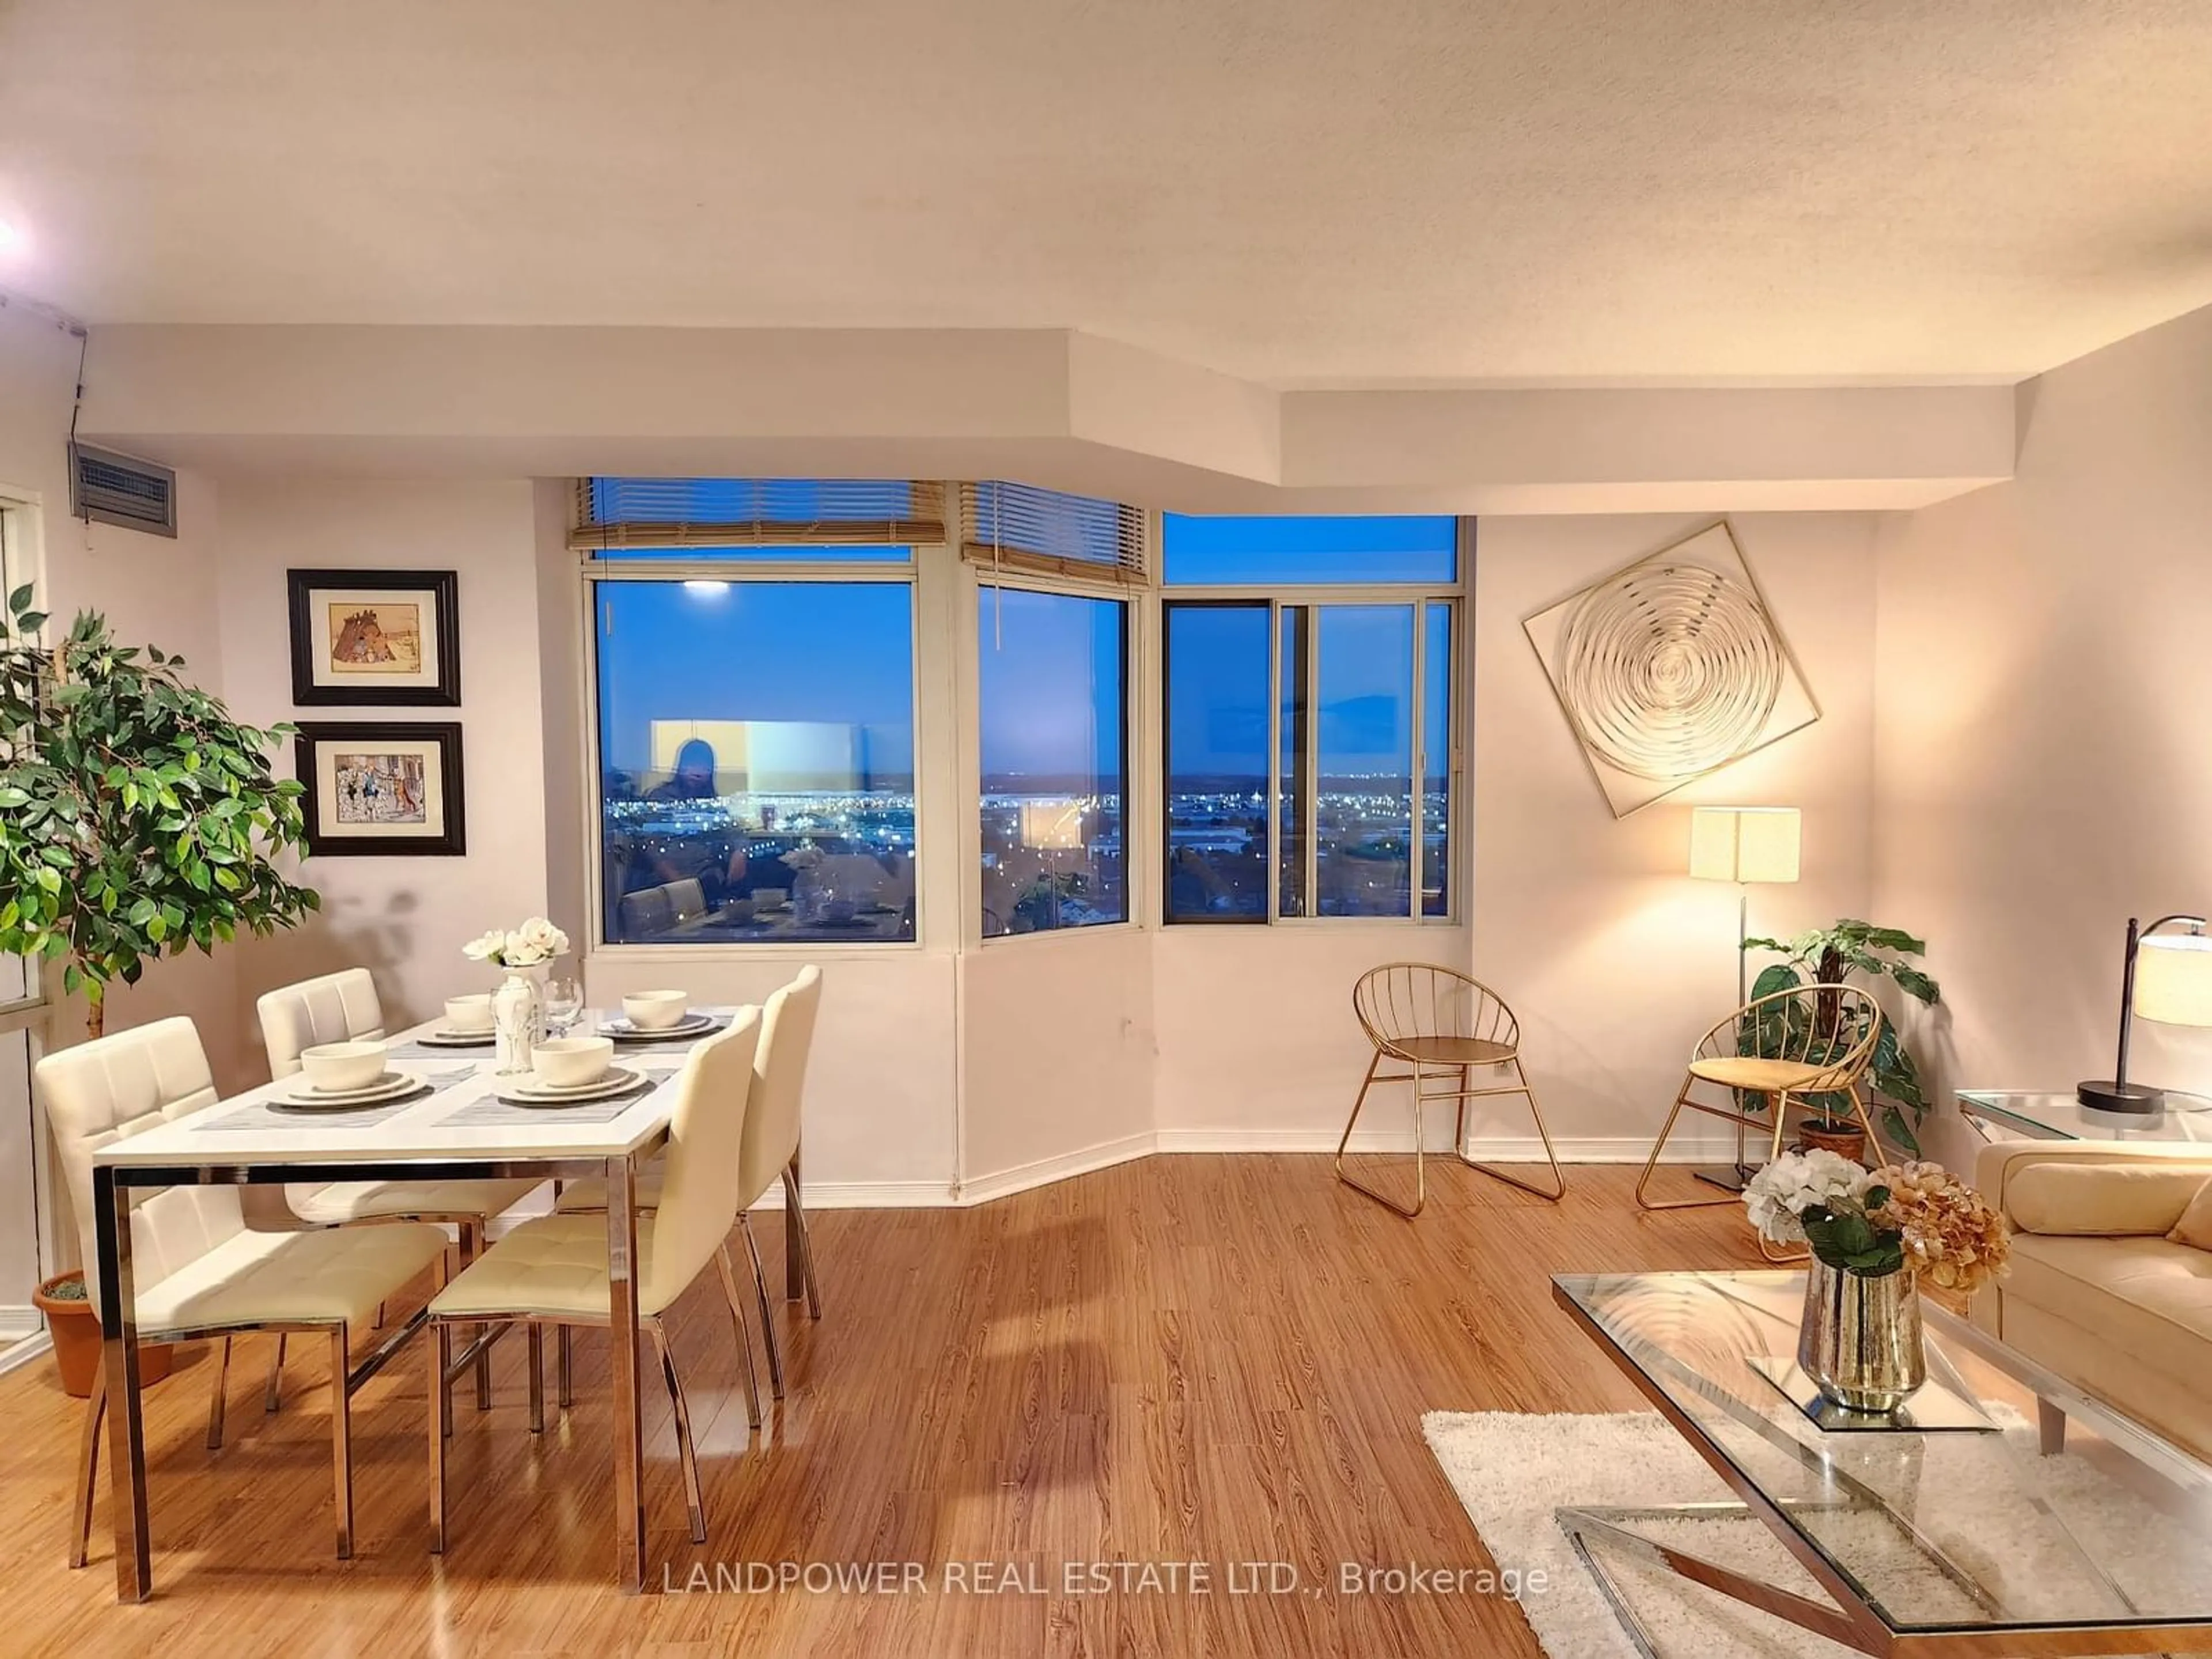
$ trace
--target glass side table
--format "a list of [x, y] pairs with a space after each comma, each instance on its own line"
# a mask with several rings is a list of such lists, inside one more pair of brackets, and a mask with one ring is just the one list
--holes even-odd
[[2178, 1091], [2167, 1091], [2165, 1110], [2156, 1114], [2112, 1113], [2082, 1106], [2072, 1091], [1960, 1090], [1957, 1095], [1959, 1110], [1984, 1142], [2002, 1138], [1992, 1128], [2011, 1135], [2046, 1139], [2152, 1142], [2212, 1142], [2212, 1098]]

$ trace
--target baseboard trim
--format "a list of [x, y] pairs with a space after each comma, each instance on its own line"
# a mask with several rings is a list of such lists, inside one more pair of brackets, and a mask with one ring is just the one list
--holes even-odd
[[[1325, 1130], [1190, 1127], [1164, 1129], [1156, 1133], [1157, 1150], [1164, 1153], [1335, 1153], [1340, 1133]], [[1587, 1137], [1554, 1142], [1561, 1164], [1642, 1164], [1650, 1153], [1650, 1139], [1641, 1137]], [[1484, 1136], [1469, 1149], [1484, 1161], [1506, 1164], [1544, 1162], [1545, 1146], [1538, 1137]], [[1414, 1145], [1409, 1130], [1355, 1133], [1346, 1148], [1347, 1152], [1411, 1155]], [[1685, 1137], [1669, 1146], [1662, 1164], [1702, 1164], [1727, 1160], [1731, 1149], [1720, 1145], [1703, 1146]], [[1449, 1143], [1431, 1142], [1430, 1153], [1449, 1155]]]
[[[922, 1181], [802, 1182], [804, 1200], [808, 1210], [971, 1207], [1153, 1155], [1333, 1155], [1337, 1136], [1326, 1129], [1183, 1128], [1141, 1132], [956, 1182]], [[1593, 1137], [1556, 1142], [1559, 1161], [1566, 1164], [1641, 1164], [1650, 1154], [1650, 1141], [1642, 1138]], [[1485, 1136], [1474, 1149], [1486, 1163], [1542, 1164], [1545, 1149], [1538, 1138]], [[1410, 1131], [1373, 1131], [1355, 1134], [1347, 1151], [1360, 1154], [1409, 1155], [1413, 1148]], [[1668, 1147], [1668, 1164], [1712, 1164], [1728, 1161], [1728, 1146], [1701, 1146], [1686, 1139]], [[496, 1237], [524, 1218], [551, 1208], [549, 1188], [492, 1226]], [[775, 1185], [752, 1207], [765, 1217], [782, 1209], [782, 1188]], [[1449, 1156], [1449, 1146], [1431, 1148], [1431, 1155]]]
[[1159, 1150], [1157, 1134], [1146, 1130], [1046, 1159], [1037, 1160], [959, 1183], [954, 1201], [964, 1207], [1149, 1156]]
[[0, 1344], [9, 1343], [40, 1332], [44, 1328], [42, 1317], [37, 1306], [27, 1304], [0, 1304]]
[[52, 1351], [52, 1338], [48, 1333], [42, 1329], [21, 1338], [0, 1351], [0, 1376], [32, 1364]]

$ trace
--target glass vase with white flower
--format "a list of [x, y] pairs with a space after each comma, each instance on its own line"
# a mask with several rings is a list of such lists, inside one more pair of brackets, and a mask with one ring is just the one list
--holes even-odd
[[501, 968], [505, 977], [493, 999], [497, 1072], [507, 1075], [531, 1071], [535, 1045], [543, 1036], [544, 999], [537, 977], [539, 971], [570, 949], [567, 933], [544, 917], [532, 917], [512, 930], [493, 929], [463, 947], [465, 956]]
[[1753, 1225], [1771, 1243], [1806, 1245], [1810, 1259], [1797, 1362], [1826, 1400], [1850, 1411], [1892, 1413], [1921, 1386], [1926, 1376], [1917, 1289], [1923, 1279], [1949, 1291], [1972, 1291], [2006, 1268], [2009, 1243], [2005, 1221], [1976, 1192], [1936, 1164], [1915, 1162], [1870, 1171], [1831, 1151], [1785, 1154], [1758, 1172], [1746, 1188], [1743, 1199]]

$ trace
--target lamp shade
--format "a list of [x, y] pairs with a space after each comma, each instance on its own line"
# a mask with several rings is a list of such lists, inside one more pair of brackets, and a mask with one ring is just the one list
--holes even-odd
[[1799, 809], [1774, 807], [1700, 807], [1692, 809], [1689, 872], [1694, 878], [1742, 883], [1795, 883], [1800, 875], [1801, 815]]
[[2150, 935], [2141, 939], [2136, 964], [2133, 1009], [2137, 1017], [2154, 1022], [2188, 1026], [2212, 1027], [2212, 938], [2197, 935]]

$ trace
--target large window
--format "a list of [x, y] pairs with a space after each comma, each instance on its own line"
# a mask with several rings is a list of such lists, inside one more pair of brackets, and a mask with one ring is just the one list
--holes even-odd
[[[873, 578], [854, 566], [904, 567], [909, 551], [889, 538], [922, 526], [900, 517], [908, 485], [857, 482], [592, 479], [579, 491], [585, 518], [575, 543], [608, 564], [591, 582], [594, 618], [604, 939], [611, 944], [871, 942], [914, 939], [916, 836], [913, 586], [902, 569]], [[841, 501], [888, 516], [842, 522], [853, 546], [790, 541], [810, 528], [781, 515], [825, 512]], [[622, 576], [624, 536], [665, 567]], [[737, 514], [762, 527], [761, 540], [724, 548], [717, 536], [739, 530]], [[758, 558], [778, 566], [746, 578], [726, 562]], [[822, 580], [793, 580], [793, 566], [824, 565]], [[693, 514], [688, 525], [639, 516], [656, 511]]]
[[980, 588], [979, 673], [982, 932], [988, 938], [1127, 920], [1124, 792], [1127, 607], [1121, 600], [988, 585]]
[[[1451, 913], [1453, 708], [1457, 526], [1452, 520], [1210, 520], [1169, 518], [1166, 567], [1177, 585], [1230, 590], [1263, 580], [1275, 592], [1170, 599], [1164, 605], [1167, 921], [1250, 922], [1317, 917], [1445, 918]], [[1405, 553], [1361, 561], [1358, 548]]]

